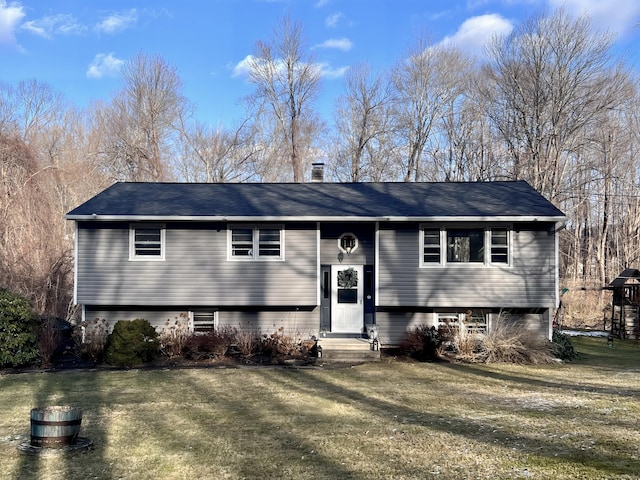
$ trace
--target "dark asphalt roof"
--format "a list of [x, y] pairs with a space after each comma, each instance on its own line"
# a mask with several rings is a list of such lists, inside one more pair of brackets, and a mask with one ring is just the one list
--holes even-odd
[[261, 217], [280, 218], [301, 217], [305, 219], [375, 218], [482, 217], [564, 217], [563, 213], [554, 206], [524, 181], [507, 182], [431, 183], [132, 183], [128, 182], [116, 183], [67, 214], [69, 219], [84, 219], [104, 217], [158, 217], [257, 218]]
[[610, 289], [614, 289], [622, 287], [628, 283], [631, 283], [630, 280], [634, 280], [634, 283], [640, 281], [640, 270], [631, 268], [628, 268], [622, 271], [619, 276], [615, 279], [605, 288]]

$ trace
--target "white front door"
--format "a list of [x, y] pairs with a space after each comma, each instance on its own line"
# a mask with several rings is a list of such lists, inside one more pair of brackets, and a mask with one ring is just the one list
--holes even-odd
[[363, 265], [331, 265], [331, 272], [332, 277], [331, 284], [332, 291], [331, 294], [332, 311], [331, 318], [331, 331], [338, 333], [361, 333], [363, 329]]

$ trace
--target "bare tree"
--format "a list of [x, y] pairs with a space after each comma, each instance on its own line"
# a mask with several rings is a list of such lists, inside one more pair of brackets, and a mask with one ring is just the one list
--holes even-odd
[[251, 99], [258, 122], [275, 122], [277, 128], [271, 141], [281, 143], [285, 147], [295, 182], [300, 182], [304, 180], [305, 163], [308, 163], [311, 146], [322, 126], [314, 109], [314, 103], [320, 91], [321, 79], [319, 66], [315, 64], [312, 56], [306, 53], [302, 25], [286, 15], [273, 31], [273, 37], [270, 42], [260, 41], [256, 42], [255, 55], [249, 60], [249, 80], [257, 88]]
[[512, 176], [529, 180], [534, 187], [552, 200], [556, 200], [560, 194], [565, 176], [570, 166], [571, 154], [579, 148], [584, 138], [585, 130], [600, 119], [603, 113], [614, 108], [623, 101], [628, 84], [627, 78], [620, 66], [611, 68], [612, 58], [611, 52], [612, 38], [609, 34], [594, 32], [589, 17], [585, 16], [574, 19], [562, 8], [549, 15], [540, 15], [529, 18], [508, 36], [496, 39], [489, 49], [490, 61], [484, 68], [485, 75], [478, 90], [493, 105], [487, 113], [506, 145], [512, 162]]
[[252, 160], [258, 153], [259, 148], [254, 141], [254, 135], [251, 124], [246, 120], [234, 129], [219, 128], [214, 130], [199, 122], [194, 123], [191, 127], [182, 127], [183, 140], [182, 142], [183, 148], [178, 156], [179, 160], [176, 170], [180, 172], [183, 180], [190, 181], [211, 183], [218, 182], [246, 181], [252, 177], [253, 173], [251, 168]]
[[178, 75], [176, 69], [168, 65], [161, 57], [139, 54], [123, 66], [122, 72], [124, 85], [121, 91], [117, 93], [110, 105], [100, 107], [96, 110], [94, 128], [101, 129], [100, 163], [116, 180], [151, 181], [171, 179], [172, 173], [168, 167], [171, 156], [174, 151], [180, 121], [187, 113], [190, 106], [182, 94], [182, 81]]
[[333, 141], [337, 170], [345, 169], [345, 176], [349, 181], [356, 182], [379, 177], [377, 173], [383, 170], [381, 163], [390, 158], [377, 155], [385, 148], [379, 143], [390, 141], [392, 128], [390, 116], [390, 110], [392, 99], [392, 90], [387, 78], [383, 75], [373, 73], [367, 62], [351, 67], [345, 79], [345, 93], [337, 100], [335, 115], [335, 136]]
[[464, 91], [465, 75], [468, 69], [468, 58], [459, 50], [452, 46], [440, 45], [432, 45], [424, 36], [420, 36], [401, 61], [395, 66], [392, 76], [392, 80], [396, 93], [394, 117], [397, 130], [405, 146], [407, 159], [404, 181], [419, 181], [423, 175], [421, 171], [424, 151], [428, 141], [437, 123], [445, 113], [445, 109]]

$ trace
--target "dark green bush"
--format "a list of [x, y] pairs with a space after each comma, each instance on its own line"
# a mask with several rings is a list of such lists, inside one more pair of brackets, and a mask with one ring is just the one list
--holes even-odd
[[400, 349], [402, 353], [420, 361], [433, 361], [439, 358], [438, 352], [441, 347], [442, 343], [441, 333], [433, 326], [430, 327], [424, 324], [416, 327], [407, 333], [401, 342]]
[[104, 352], [106, 363], [116, 366], [125, 367], [133, 367], [153, 360], [159, 354], [159, 346], [158, 335], [155, 329], [145, 319], [137, 319], [128, 321], [119, 321], [115, 324], [112, 332], [108, 337]]
[[551, 352], [553, 356], [564, 361], [569, 361], [574, 359], [577, 357], [577, 353], [574, 348], [569, 336], [558, 331], [559, 330], [554, 330], [552, 336], [552, 341]]
[[30, 303], [26, 298], [4, 289], [0, 289], [0, 368], [22, 366], [33, 362], [38, 358], [37, 339], [37, 319]]

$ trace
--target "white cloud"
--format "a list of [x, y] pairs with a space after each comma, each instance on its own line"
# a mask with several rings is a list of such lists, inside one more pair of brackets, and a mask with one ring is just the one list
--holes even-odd
[[[232, 72], [231, 76], [234, 78], [247, 78], [251, 69], [251, 64], [256, 61], [256, 57], [250, 54], [249, 54], [232, 68]], [[349, 67], [332, 68], [328, 63], [317, 63], [312, 65], [317, 69], [322, 77], [330, 79], [340, 78], [345, 74]], [[284, 65], [282, 62], [278, 61], [276, 65], [276, 70], [283, 72], [284, 70]]]
[[98, 32], [102, 32], [110, 34], [116, 33], [126, 29], [137, 22], [138, 18], [139, 17], [136, 8], [117, 13], [113, 13], [106, 17], [99, 23], [95, 26]]
[[232, 78], [244, 77], [248, 76], [248, 74], [251, 68], [251, 64], [255, 58], [253, 55], [249, 54], [242, 60], [235, 65], [232, 70]]
[[445, 37], [440, 43], [445, 44], [453, 44], [463, 50], [473, 53], [480, 53], [490, 40], [495, 36], [509, 34], [513, 29], [513, 24], [508, 20], [497, 14], [488, 14], [470, 18], [464, 21], [456, 33], [452, 36]]
[[95, 56], [88, 69], [86, 75], [89, 78], [99, 79], [105, 77], [117, 77], [119, 74], [124, 61], [117, 58], [112, 53], [106, 54], [100, 53]]
[[346, 38], [340, 39], [331, 39], [327, 40], [322, 43], [315, 46], [314, 48], [323, 48], [336, 49], [344, 51], [348, 51], [352, 48], [353, 44], [350, 40]]
[[15, 36], [15, 32], [19, 23], [25, 15], [22, 5], [15, 3], [7, 4], [5, 0], [0, 0], [0, 46], [18, 47], [18, 46]]
[[41, 18], [37, 20], [32, 20], [24, 23], [20, 28], [33, 34], [46, 38], [50, 38], [56, 34], [70, 35], [83, 33], [88, 28], [76, 20], [76, 18], [69, 14], [59, 14]]
[[343, 16], [342, 12], [338, 12], [329, 16], [325, 19], [325, 23], [326, 27], [330, 28], [334, 28], [337, 27], [338, 22]]
[[335, 79], [343, 77], [346, 72], [348, 71], [349, 67], [345, 66], [336, 68], [332, 68], [331, 66], [326, 63], [320, 63], [318, 65], [320, 69], [320, 73], [323, 78], [331, 79]]
[[550, 7], [555, 8], [565, 7], [567, 11], [573, 15], [578, 16], [586, 13], [591, 16], [594, 25], [600, 28], [614, 32], [621, 33], [637, 24], [640, 19], [640, 3], [636, 0], [548, 0]]

